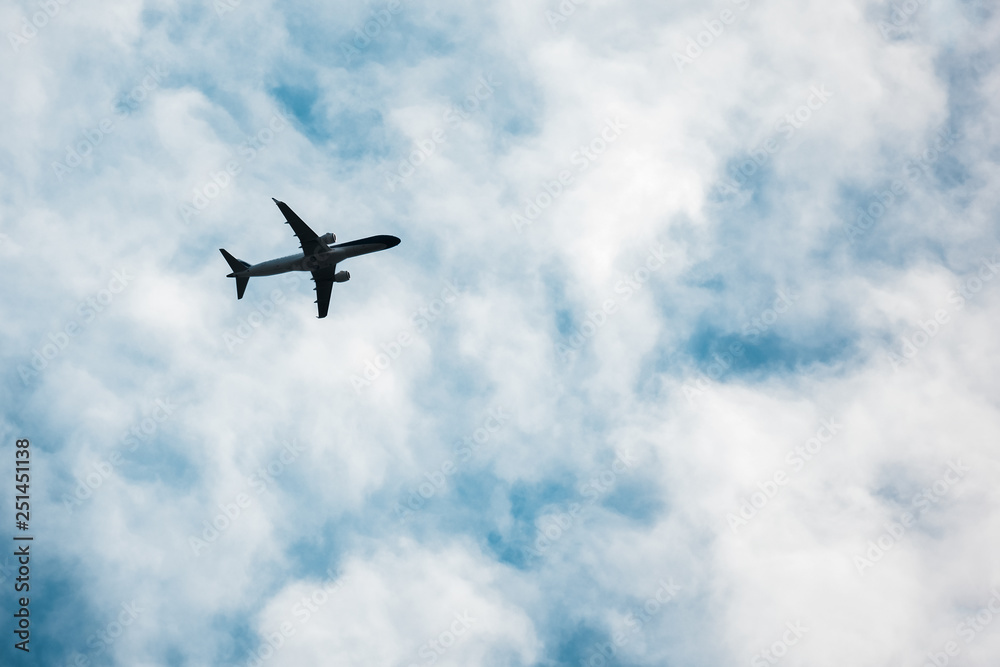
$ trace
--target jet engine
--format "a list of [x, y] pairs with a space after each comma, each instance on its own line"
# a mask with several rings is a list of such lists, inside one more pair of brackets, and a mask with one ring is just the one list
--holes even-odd
[[329, 232], [319, 237], [319, 240], [324, 243], [329, 244], [336, 242], [336, 236], [333, 232]]
[[333, 277], [333, 281], [338, 283], [347, 282], [350, 278], [350, 273], [347, 271], [338, 271]]

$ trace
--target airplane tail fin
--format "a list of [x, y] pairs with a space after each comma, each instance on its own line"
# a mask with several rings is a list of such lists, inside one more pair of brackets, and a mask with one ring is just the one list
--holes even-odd
[[236, 282], [238, 299], [242, 299], [244, 295], [250, 276], [239, 276], [235, 274], [243, 271], [251, 265], [234, 257], [224, 249], [220, 249], [220, 251], [232, 269], [232, 272], [226, 276], [235, 278]]

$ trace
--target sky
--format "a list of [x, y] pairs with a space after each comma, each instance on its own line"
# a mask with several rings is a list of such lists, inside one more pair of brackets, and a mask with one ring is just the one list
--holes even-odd
[[[488, 4], [382, 0], [357, 2], [13, 0], [0, 6], [0, 186], [1, 526], [2, 665], [486, 667], [995, 665], [1000, 657], [1000, 337], [1000, 14], [990, 1], [526, 0]], [[347, 241], [383, 233], [400, 237], [399, 247], [343, 262], [352, 279], [335, 287], [328, 318], [317, 319], [309, 274], [253, 278], [239, 301], [220, 247], [251, 264], [298, 251], [298, 243], [270, 198], [286, 202], [316, 231]], [[29, 451], [29, 521], [16, 527], [15, 452]], [[26, 576], [14, 551], [30, 544]]]

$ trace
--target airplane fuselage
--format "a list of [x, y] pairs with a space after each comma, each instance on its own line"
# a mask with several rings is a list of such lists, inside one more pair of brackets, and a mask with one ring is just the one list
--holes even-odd
[[266, 261], [253, 265], [242, 272], [235, 274], [251, 277], [268, 276], [295, 271], [310, 271], [335, 265], [338, 260], [331, 258], [332, 252], [306, 257], [304, 253], [299, 253]]
[[244, 271], [238, 272], [234, 275], [251, 277], [268, 276], [294, 271], [315, 271], [325, 268], [332, 268], [338, 263], [347, 259], [361, 255], [379, 251], [392, 247], [398, 243], [398, 238], [387, 236], [376, 236], [332, 246], [326, 251], [321, 251], [308, 256], [303, 253], [299, 253], [266, 261], [250, 266]]

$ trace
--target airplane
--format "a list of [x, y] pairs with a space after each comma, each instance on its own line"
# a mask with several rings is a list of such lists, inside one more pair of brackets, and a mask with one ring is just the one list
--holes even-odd
[[293, 211], [285, 203], [272, 198], [299, 240], [302, 252], [252, 265], [233, 256], [224, 249], [219, 249], [233, 271], [227, 277], [236, 278], [237, 298], [242, 300], [250, 277], [267, 276], [293, 271], [308, 271], [312, 273], [317, 296], [318, 318], [327, 317], [333, 284], [346, 282], [351, 278], [348, 271], [335, 271], [338, 263], [350, 258], [395, 247], [401, 242], [399, 238], [389, 235], [378, 235], [335, 245], [336, 235], [332, 232], [319, 236]]

